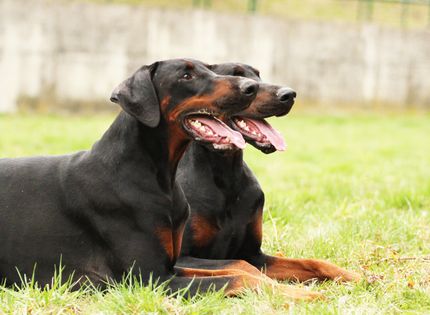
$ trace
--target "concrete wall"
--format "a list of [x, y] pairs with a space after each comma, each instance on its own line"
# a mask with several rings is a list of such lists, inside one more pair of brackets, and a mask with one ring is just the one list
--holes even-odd
[[40, 104], [44, 101], [52, 103], [74, 105], [96, 103], [106, 103], [113, 88], [141, 65], [165, 58], [192, 57], [211, 63], [230, 61], [239, 61], [251, 64], [260, 69], [263, 79], [295, 88], [301, 98], [329, 103], [389, 103], [395, 105], [413, 104], [430, 107], [430, 32], [425, 30], [417, 31], [406, 31], [384, 28], [373, 25], [350, 25], [337, 23], [294, 21], [247, 15], [232, 15], [201, 11], [170, 11], [123, 5], [102, 5], [87, 3], [64, 3], [57, 1], [0, 0], [0, 111], [10, 111], [15, 109], [18, 103]]

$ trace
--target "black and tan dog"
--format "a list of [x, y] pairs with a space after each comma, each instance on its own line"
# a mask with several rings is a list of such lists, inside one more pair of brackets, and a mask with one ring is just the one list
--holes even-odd
[[173, 278], [168, 285], [173, 290], [187, 287], [191, 282], [190, 291], [206, 290], [211, 286], [218, 288], [225, 286], [227, 294], [234, 294], [245, 285], [252, 288], [261, 284], [264, 278], [253, 276], [249, 273], [228, 269], [207, 272], [190, 268], [173, 267], [180, 252], [183, 231], [190, 209], [175, 177], [177, 164], [192, 138], [215, 149], [243, 148], [245, 143], [241, 135], [229, 128], [215, 117], [222, 115], [230, 115], [245, 109], [256, 96], [259, 84], [250, 79], [217, 75], [204, 64], [194, 60], [175, 59], [155, 63], [141, 68], [114, 91], [110, 100], [121, 105], [123, 110], [100, 140], [90, 150], [62, 156], [0, 159], [0, 279], [9, 284], [21, 282], [18, 273], [30, 275], [36, 263], [35, 278], [40, 285], [50, 284], [55, 265], [61, 260], [64, 267], [63, 276], [68, 277], [73, 271], [75, 279], [89, 279], [100, 286], [108, 279], [120, 280], [125, 273], [141, 274], [145, 281], [152, 276], [162, 281]]
[[[198, 268], [223, 268], [231, 263], [229, 259], [242, 260], [242, 267], [246, 265], [245, 261], [261, 270], [271, 278], [279, 280], [294, 280], [303, 281], [311, 279], [352, 281], [361, 278], [356, 273], [350, 272], [328, 262], [314, 259], [294, 259], [270, 256], [263, 253], [261, 249], [262, 237], [262, 220], [264, 201], [264, 194], [256, 178], [243, 160], [243, 154], [241, 150], [220, 154], [194, 142], [186, 152], [179, 165], [177, 177], [191, 207], [191, 215], [185, 230], [181, 255], [177, 265], [186, 265]], [[248, 108], [237, 114], [231, 120], [232, 127], [242, 133], [246, 140], [263, 152], [267, 153], [286, 149], [282, 136], [263, 119], [272, 116], [282, 116], [287, 114], [293, 105], [296, 94], [293, 90], [260, 82], [260, 87], [256, 98]], [[240, 76], [260, 81], [258, 71], [248, 65], [228, 63], [212, 66], [211, 69], [218, 74]], [[220, 260], [214, 263], [214, 259]]]

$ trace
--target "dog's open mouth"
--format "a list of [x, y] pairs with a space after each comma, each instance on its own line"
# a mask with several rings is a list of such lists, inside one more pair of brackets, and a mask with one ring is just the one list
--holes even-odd
[[184, 120], [185, 129], [190, 133], [195, 140], [212, 144], [213, 148], [219, 150], [226, 150], [238, 148], [243, 149], [246, 143], [240, 132], [233, 130], [220, 120], [210, 115], [189, 115]]
[[263, 119], [253, 119], [242, 117], [234, 117], [233, 120], [233, 127], [246, 137], [247, 139], [253, 141], [257, 145], [261, 147], [274, 147], [277, 151], [282, 151], [286, 150], [286, 145], [282, 135]]

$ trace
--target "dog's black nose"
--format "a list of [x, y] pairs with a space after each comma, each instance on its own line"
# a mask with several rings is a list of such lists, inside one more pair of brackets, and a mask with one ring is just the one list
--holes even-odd
[[294, 100], [294, 99], [297, 95], [295, 91], [289, 88], [285, 87], [280, 89], [279, 89], [277, 93], [278, 98], [281, 103], [285, 103]]
[[240, 91], [247, 96], [252, 97], [250, 96], [255, 96], [258, 90], [259, 86], [259, 84], [253, 80], [245, 79], [241, 81], [240, 87]]

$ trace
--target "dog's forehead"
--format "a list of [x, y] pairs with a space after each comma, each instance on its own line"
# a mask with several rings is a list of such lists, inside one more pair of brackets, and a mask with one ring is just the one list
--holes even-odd
[[167, 60], [160, 62], [157, 72], [161, 73], [162, 72], [170, 72], [172, 73], [180, 71], [209, 71], [208, 65], [200, 61], [192, 59], [170, 59], [172, 60]]
[[260, 81], [259, 72], [259, 71], [249, 65], [241, 63], [225, 63], [221, 64], [217, 64], [212, 66], [213, 71], [217, 73], [218, 74], [223, 75], [240, 76], [245, 77], [256, 80], [256, 81]]
[[249, 65], [243, 64], [242, 66], [245, 70], [245, 76], [253, 79], [258, 80], [260, 79], [260, 71], [255, 68]]

